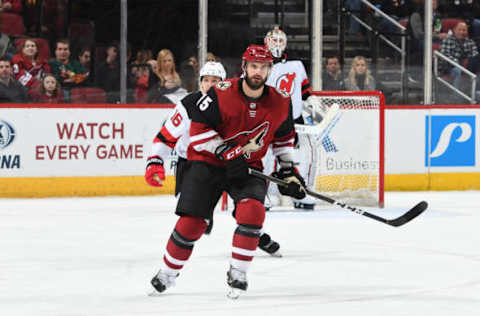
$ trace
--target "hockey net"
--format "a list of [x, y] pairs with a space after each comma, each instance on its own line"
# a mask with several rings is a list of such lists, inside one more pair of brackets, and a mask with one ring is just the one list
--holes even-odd
[[374, 205], [383, 207], [384, 201], [384, 97], [382, 93], [377, 91], [324, 91], [322, 92], [313, 92], [323, 103], [329, 106], [334, 103], [339, 103], [338, 115], [327, 128], [318, 146], [318, 161], [315, 180], [315, 191], [354, 205]]

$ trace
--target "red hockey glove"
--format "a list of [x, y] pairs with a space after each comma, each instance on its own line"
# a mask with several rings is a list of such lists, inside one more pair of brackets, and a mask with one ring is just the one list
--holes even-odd
[[273, 176], [288, 182], [288, 186], [278, 185], [278, 188], [281, 194], [284, 195], [290, 196], [296, 199], [301, 199], [305, 198], [306, 194], [305, 189], [305, 181], [298, 172], [297, 168], [291, 167], [286, 168], [282, 168], [278, 171], [273, 173], [272, 176]]
[[147, 165], [145, 175], [145, 179], [148, 184], [152, 186], [160, 187], [163, 185], [162, 182], [165, 178], [165, 171], [163, 165], [163, 161], [161, 157], [157, 156], [150, 156], [147, 160]]
[[243, 155], [242, 147], [234, 143], [229, 144], [225, 143], [219, 146], [218, 146], [215, 152], [219, 159], [225, 161], [226, 167], [226, 174], [227, 180], [236, 184], [241, 184], [245, 179], [249, 177], [247, 161]]

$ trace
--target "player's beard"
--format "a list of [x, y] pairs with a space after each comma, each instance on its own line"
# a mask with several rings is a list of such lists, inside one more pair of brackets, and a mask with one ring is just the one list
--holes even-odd
[[251, 77], [246, 74], [245, 76], [245, 80], [249, 88], [253, 90], [257, 90], [261, 88], [265, 83], [267, 79], [268, 78], [263, 78], [260, 76], [259, 75]]

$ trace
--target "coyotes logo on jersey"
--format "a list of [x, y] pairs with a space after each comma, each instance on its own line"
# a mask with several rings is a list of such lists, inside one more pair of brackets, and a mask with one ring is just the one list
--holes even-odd
[[264, 122], [253, 129], [249, 131], [243, 131], [238, 133], [230, 138], [226, 139], [226, 141], [234, 141], [240, 144], [244, 144], [242, 150], [246, 158], [248, 159], [251, 157], [251, 153], [259, 151], [264, 145], [264, 139], [267, 134], [270, 127], [270, 123], [268, 122]]

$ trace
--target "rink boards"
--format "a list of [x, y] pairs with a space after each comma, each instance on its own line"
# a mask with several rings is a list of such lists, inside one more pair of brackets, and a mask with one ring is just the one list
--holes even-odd
[[[92, 196], [99, 195], [140, 195], [173, 193], [174, 184], [173, 174], [175, 159], [166, 160], [167, 179], [164, 188], [153, 188], [146, 185], [143, 176], [146, 158], [149, 154], [152, 140], [159, 130], [163, 121], [173, 106], [157, 105], [68, 105], [61, 106], [41, 105], [10, 105], [2, 104], [0, 110], [0, 197]], [[480, 189], [479, 127], [480, 121], [480, 106], [437, 106], [433, 107], [413, 106], [387, 106], [385, 118], [385, 190], [451, 190]], [[358, 137], [358, 132], [352, 131], [350, 138]], [[350, 176], [357, 176], [354, 171]]]

